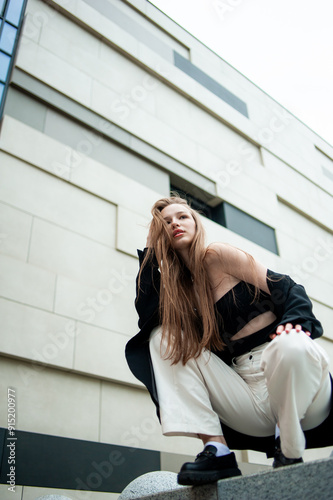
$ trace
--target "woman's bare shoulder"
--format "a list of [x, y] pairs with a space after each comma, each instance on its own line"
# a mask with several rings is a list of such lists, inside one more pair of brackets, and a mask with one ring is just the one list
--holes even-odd
[[220, 258], [224, 256], [229, 256], [237, 253], [238, 249], [235, 247], [227, 243], [223, 242], [213, 242], [208, 245], [206, 249], [205, 257], [208, 261], [212, 260], [213, 261], [218, 258]]
[[239, 272], [240, 271], [244, 273], [249, 266], [249, 258], [251, 261], [251, 256], [242, 250], [230, 244], [223, 242], [214, 242], [207, 247], [206, 252], [205, 265], [209, 268], [215, 267], [217, 265], [222, 265], [223, 271], [227, 274], [234, 276], [238, 276]]
[[259, 287], [266, 292], [269, 293], [266, 281], [267, 269], [265, 266], [258, 262], [248, 253], [238, 248], [227, 243], [217, 242], [209, 245], [206, 250], [205, 266], [210, 276], [221, 271], [225, 275], [233, 277], [247, 282]]
[[227, 260], [230, 260], [230, 256], [234, 255], [234, 252], [238, 250], [230, 244], [222, 242], [213, 242], [208, 245], [206, 249], [204, 260], [204, 264], [209, 268], [213, 267], [211, 266], [221, 265], [221, 263]]

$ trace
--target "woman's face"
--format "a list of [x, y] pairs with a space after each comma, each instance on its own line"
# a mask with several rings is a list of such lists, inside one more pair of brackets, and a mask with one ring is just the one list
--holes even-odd
[[172, 244], [175, 249], [180, 251], [190, 247], [196, 232], [196, 224], [194, 219], [187, 207], [181, 204], [170, 204], [161, 211], [162, 216], [166, 222], [169, 233], [171, 237]]

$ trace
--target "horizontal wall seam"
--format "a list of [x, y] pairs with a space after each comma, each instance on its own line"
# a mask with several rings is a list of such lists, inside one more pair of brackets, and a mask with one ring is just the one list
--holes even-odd
[[[139, 157], [168, 172], [173, 173], [187, 180], [197, 186], [204, 185], [205, 191], [211, 198], [215, 198], [216, 194], [216, 183], [211, 179], [192, 168], [170, 157], [160, 150], [149, 144], [89, 109], [56, 91], [17, 68], [13, 74], [12, 85], [57, 110], [108, 139]], [[134, 149], [131, 145], [131, 140], [135, 140], [137, 147]]]
[[308, 177], [288, 162], [281, 157], [279, 156], [275, 153], [267, 148], [263, 146], [261, 146], [261, 150], [265, 150], [273, 156], [284, 163], [286, 165], [292, 170], [299, 175], [305, 179], [314, 186], [330, 196], [333, 197], [333, 196], [332, 192], [327, 190], [316, 182]]
[[333, 235], [333, 229], [327, 226], [316, 219], [309, 214], [300, 209], [295, 205], [291, 203], [290, 202], [279, 195], [277, 195], [277, 197], [278, 201], [287, 206], [308, 220], [329, 233]]
[[[102, 35], [88, 24], [83, 21], [70, 11], [65, 9], [60, 5], [52, 0], [49, 0], [49, 5], [62, 14], [95, 36], [139, 66], [182, 95], [202, 109], [237, 133], [257, 147], [264, 147], [264, 145], [258, 142], [254, 137], [240, 129], [240, 128], [224, 118], [202, 102], [197, 100], [183, 89], [166, 79], [164, 76], [145, 64], [145, 63], [116, 43]], [[241, 73], [212, 50], [183, 29], [185, 35], [190, 37], [194, 44], [197, 44], [216, 56], [219, 60], [223, 62], [262, 93], [266, 95], [274, 102], [296, 119], [300, 123], [314, 134], [316, 134], [296, 116], [288, 110], [244, 75]], [[127, 2], [132, 8], [141, 14], [160, 29], [165, 30], [159, 23], [138, 8], [129, 1]], [[190, 43], [187, 43], [189, 50], [194, 50]], [[239, 115], [239, 113], [230, 106], [230, 109]], [[314, 145], [317, 149], [322, 150], [315, 143]], [[171, 20], [177, 29], [179, 26]], [[160, 10], [154, 6], [157, 12]], [[167, 16], [163, 12], [163, 18]], [[319, 138], [326, 143], [325, 139]], [[175, 39], [178, 40], [177, 36]]]

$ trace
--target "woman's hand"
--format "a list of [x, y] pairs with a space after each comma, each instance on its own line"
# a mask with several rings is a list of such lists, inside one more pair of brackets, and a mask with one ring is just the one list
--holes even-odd
[[[281, 335], [282, 332], [291, 333], [289, 332], [293, 329], [295, 329], [297, 333], [298, 332], [304, 331], [302, 329], [302, 326], [298, 324], [294, 327], [291, 323], [287, 323], [286, 325], [279, 325], [276, 330], [276, 332], [270, 335], [270, 338], [273, 339], [278, 335]], [[312, 334], [309, 331], [305, 331], [305, 334], [309, 336]]]

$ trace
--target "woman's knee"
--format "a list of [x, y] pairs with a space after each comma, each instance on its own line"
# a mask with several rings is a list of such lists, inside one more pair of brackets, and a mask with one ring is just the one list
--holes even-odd
[[274, 339], [263, 352], [261, 362], [262, 367], [274, 360], [280, 363], [291, 364], [294, 366], [304, 362], [304, 358], [313, 351], [311, 344], [313, 341], [303, 332], [297, 332], [293, 329], [288, 333], [284, 332], [276, 337]]

